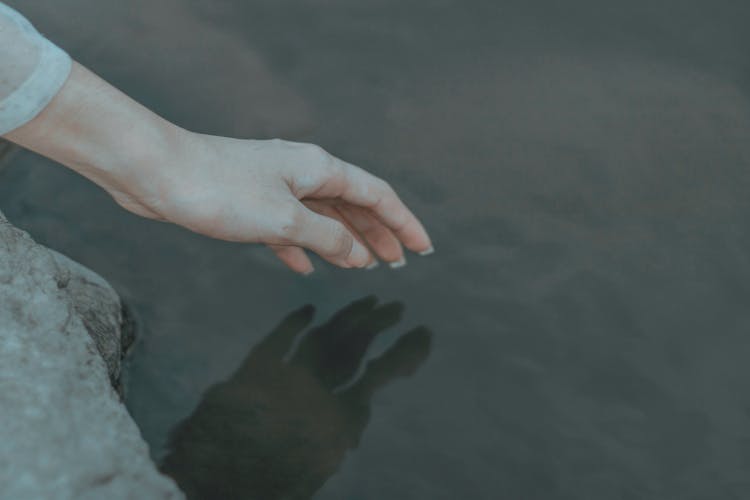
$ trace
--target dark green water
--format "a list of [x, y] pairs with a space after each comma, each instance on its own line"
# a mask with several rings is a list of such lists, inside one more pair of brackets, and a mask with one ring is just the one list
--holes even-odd
[[189, 129], [242, 137], [281, 137], [315, 143], [390, 180], [431, 231], [438, 253], [427, 258], [413, 257], [402, 271], [342, 272], [319, 263], [311, 278], [292, 276], [264, 248], [221, 243], [124, 213], [94, 186], [46, 160], [23, 152], [0, 175], [0, 207], [17, 225], [109, 278], [132, 306], [143, 328], [128, 371], [128, 406], [164, 468], [199, 498], [434, 499], [750, 499], [750, 31], [750, 3], [742, 1], [364, 1], [18, 0], [11, 2], [85, 64], [161, 114]]

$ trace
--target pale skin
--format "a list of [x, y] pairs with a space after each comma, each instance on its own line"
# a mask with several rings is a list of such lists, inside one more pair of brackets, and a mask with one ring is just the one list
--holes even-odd
[[65, 165], [104, 188], [123, 208], [144, 217], [173, 223], [210, 237], [239, 242], [267, 244], [284, 264], [298, 273], [310, 274], [314, 267], [304, 249], [313, 251], [332, 264], [345, 268], [372, 268], [380, 259], [397, 267], [405, 262], [404, 248], [426, 256], [434, 250], [425, 228], [386, 182], [360, 168], [334, 157], [316, 145], [278, 140], [248, 140], [206, 135], [187, 131], [151, 112], [76, 62], [69, 78], [50, 104], [30, 122], [6, 135], [7, 139]]

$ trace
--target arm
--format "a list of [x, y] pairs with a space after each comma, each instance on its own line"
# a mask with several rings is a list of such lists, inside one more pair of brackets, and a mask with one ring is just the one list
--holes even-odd
[[[379, 258], [396, 266], [403, 262], [403, 246], [425, 255], [432, 251], [430, 239], [420, 223], [385, 182], [313, 145], [276, 140], [265, 141], [232, 139], [189, 132], [163, 119], [137, 103], [77, 63], [73, 63], [70, 75], [54, 98], [33, 119], [5, 134], [5, 138], [63, 164], [88, 178], [110, 193], [121, 206], [142, 216], [175, 223], [207, 236], [233, 241], [266, 243], [293, 270], [303, 273], [312, 272], [312, 264], [302, 249], [310, 249], [332, 263], [344, 267], [367, 267]], [[6, 70], [0, 59], [0, 72]]]

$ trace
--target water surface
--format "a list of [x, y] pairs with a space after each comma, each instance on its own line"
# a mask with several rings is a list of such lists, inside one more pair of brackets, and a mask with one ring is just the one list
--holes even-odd
[[38, 0], [13, 3], [82, 62], [170, 120], [197, 131], [242, 137], [278, 137], [313, 142], [390, 180], [431, 231], [438, 253], [427, 258], [411, 257], [406, 269], [348, 273], [321, 264], [311, 278], [294, 277], [263, 248], [214, 241], [124, 213], [90, 183], [30, 153], [18, 154], [0, 174], [0, 209], [38, 239], [101, 273], [122, 293], [138, 317], [142, 334], [128, 370], [128, 407], [164, 468], [196, 497], [356, 499], [737, 499], [750, 497], [750, 284], [750, 60], [749, 3], [740, 1], [404, 1], [168, 0], [162, 1]]

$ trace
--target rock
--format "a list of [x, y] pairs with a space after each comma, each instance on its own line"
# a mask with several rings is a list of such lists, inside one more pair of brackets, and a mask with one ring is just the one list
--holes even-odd
[[104, 499], [141, 499], [184, 498], [173, 481], [158, 472], [136, 425], [127, 412], [115, 388], [119, 380], [120, 364], [129, 336], [122, 328], [123, 318], [119, 297], [103, 279], [67, 258], [37, 244], [25, 233], [11, 226], [0, 212], [0, 497], [16, 499]]
[[97, 348], [106, 365], [111, 383], [120, 392], [120, 379], [121, 363], [127, 350], [133, 342], [132, 326], [124, 320], [124, 312], [118, 295], [103, 278], [63, 255], [49, 250], [58, 267], [58, 273], [55, 277], [58, 287], [66, 291], [71, 303]]

